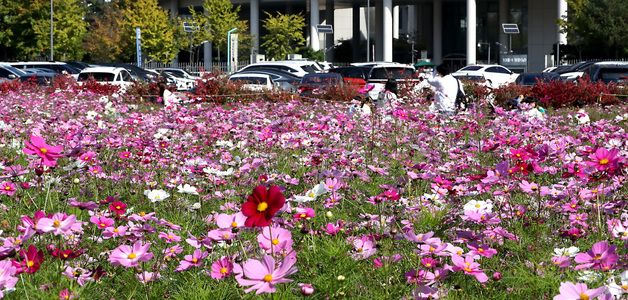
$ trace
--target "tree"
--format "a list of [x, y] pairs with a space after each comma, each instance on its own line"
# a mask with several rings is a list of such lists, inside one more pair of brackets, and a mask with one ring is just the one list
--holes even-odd
[[247, 21], [240, 20], [239, 17], [240, 6], [233, 7], [230, 0], [205, 0], [203, 4], [203, 12], [197, 12], [190, 8], [193, 16], [193, 20], [200, 29], [194, 34], [194, 42], [199, 45], [203, 40], [212, 41], [214, 49], [218, 51], [220, 56], [220, 51], [226, 52], [227, 46], [227, 34], [229, 30], [236, 28], [239, 35], [239, 48], [246, 47], [247, 43], [242, 42], [250, 40], [246, 33], [248, 30], [248, 25]]
[[[50, 1], [44, 0], [18, 1], [0, 0], [0, 17], [2, 21], [0, 27], [0, 43], [15, 55], [17, 59], [31, 60], [37, 58], [47, 57], [50, 51]], [[82, 41], [87, 31], [87, 23], [84, 19], [86, 8], [84, 2], [77, 0], [54, 0], [54, 51], [55, 57], [64, 60], [81, 60], [84, 53], [82, 46]]]
[[568, 35], [569, 44], [573, 44], [588, 56], [598, 56], [602, 55], [608, 57], [613, 56], [617, 57], [628, 55], [628, 17], [628, 5], [626, 5], [626, 0], [567, 0], [570, 9], [566, 20], [559, 21], [560, 26]]
[[303, 29], [305, 26], [305, 20], [303, 16], [299, 14], [285, 14], [277, 13], [276, 17], [267, 12], [266, 11], [267, 18], [264, 21], [264, 28], [269, 32], [263, 38], [263, 42], [261, 46], [265, 49], [267, 58], [278, 60], [285, 59], [288, 54], [298, 52], [300, 47], [305, 45], [305, 39], [303, 36]]
[[114, 30], [114, 28], [119, 28], [123, 22], [121, 9], [117, 2], [110, 2], [107, 6], [102, 8], [100, 14], [94, 16], [94, 20], [90, 27], [90, 30], [84, 41], [84, 47], [88, 53], [90, 61], [101, 62], [112, 62], [118, 60], [123, 52], [123, 47], [130, 47], [129, 41], [123, 44], [120, 30]]
[[123, 20], [120, 29], [122, 32], [122, 37], [121, 42], [125, 50], [123, 52], [127, 59], [134, 57], [135, 47], [133, 47], [135, 39], [135, 27], [141, 28], [141, 41], [142, 51], [147, 59], [164, 63], [172, 61], [178, 52], [178, 47], [176, 43], [175, 30], [176, 23], [168, 16], [168, 12], [159, 6], [156, 0], [139, 0], [135, 1], [126, 1], [122, 9]]

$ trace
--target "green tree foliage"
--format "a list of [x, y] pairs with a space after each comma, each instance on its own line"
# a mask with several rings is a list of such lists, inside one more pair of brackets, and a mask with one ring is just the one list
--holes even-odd
[[113, 28], [120, 28], [123, 22], [121, 9], [117, 2], [111, 2], [106, 6], [101, 8], [99, 14], [95, 15], [88, 34], [85, 39], [84, 46], [89, 56], [89, 60], [97, 62], [112, 62], [118, 60], [123, 52], [123, 47], [130, 47], [129, 41], [123, 44], [121, 31]]
[[620, 57], [628, 54], [628, 4], [626, 0], [567, 0], [569, 8], [569, 13], [566, 20], [561, 20], [560, 24], [563, 30], [567, 32], [569, 44], [577, 46], [581, 51], [590, 56]]
[[[50, 44], [50, 1], [44, 0], [17, 1], [7, 0], [0, 0], [0, 43], [5, 47], [7, 52], [12, 53], [15, 59], [31, 60], [38, 58], [49, 58]], [[54, 51], [55, 59], [70, 60], [79, 60], [83, 57], [84, 51], [82, 47], [82, 41], [87, 31], [87, 23], [83, 19], [86, 8], [84, 2], [79, 0], [54, 0]]]
[[196, 46], [205, 40], [213, 42], [213, 48], [220, 52], [226, 52], [227, 46], [227, 32], [233, 28], [236, 28], [239, 36], [239, 49], [247, 48], [250, 43], [250, 38], [247, 34], [248, 28], [248, 22], [239, 19], [240, 6], [233, 6], [230, 0], [205, 0], [203, 4], [203, 12], [197, 12], [190, 8], [193, 16], [192, 20], [199, 26], [199, 30], [195, 33], [193, 39]]
[[124, 47], [125, 58], [132, 60], [135, 54], [135, 28], [140, 27], [141, 31], [142, 53], [147, 61], [169, 62], [173, 60], [178, 52], [178, 46], [176, 43], [176, 37], [175, 22], [168, 16], [168, 12], [159, 6], [157, 0], [131, 0], [125, 2], [122, 9], [123, 18], [120, 29], [122, 32], [121, 42]]
[[277, 60], [286, 59], [286, 56], [291, 53], [297, 53], [301, 46], [305, 45], [305, 39], [303, 36], [303, 29], [305, 26], [305, 20], [303, 16], [298, 14], [285, 14], [277, 13], [276, 17], [267, 12], [266, 11], [267, 18], [264, 21], [264, 28], [269, 32], [263, 38], [263, 42], [261, 46], [265, 49], [267, 58]]

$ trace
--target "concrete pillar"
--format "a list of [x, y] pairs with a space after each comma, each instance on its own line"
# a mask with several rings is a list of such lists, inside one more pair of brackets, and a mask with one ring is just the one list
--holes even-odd
[[393, 39], [399, 39], [399, 29], [400, 24], [399, 20], [400, 14], [400, 10], [399, 6], [394, 6], [392, 12], [392, 28], [393, 32], [392, 33]]
[[320, 50], [319, 36], [316, 27], [320, 23], [319, 12], [319, 0], [310, 0], [310, 31], [309, 44], [312, 50], [316, 51]]
[[442, 0], [434, 0], [433, 7], [433, 61], [436, 65], [442, 63]]
[[476, 31], [476, 0], [467, 0], [467, 24], [466, 43], [466, 47], [467, 65], [473, 64], [477, 64], [476, 57], [477, 44]]
[[508, 37], [503, 31], [502, 24], [508, 23], [509, 11], [509, 5], [508, 7], [509, 0], [499, 0], [499, 43], [502, 45], [498, 45], [497, 50], [498, 48], [498, 53], [502, 53], [507, 51], [508, 43]]
[[211, 42], [207, 42], [203, 44], [203, 56], [204, 68], [206, 72], [211, 72], [212, 70], [212, 44]]
[[357, 4], [353, 4], [352, 13], [352, 57], [354, 62], [362, 61], [362, 57], [360, 55], [361, 50], [360, 47], [361, 40], [360, 19], [360, 5], [356, 3]]
[[383, 0], [383, 16], [382, 20], [383, 26], [383, 32], [382, 39], [383, 45], [382, 60], [389, 62], [393, 62], [393, 9], [392, 0]]
[[[370, 55], [375, 57], [374, 61], [383, 61], [383, 34], [384, 28], [382, 23], [383, 19], [383, 0], [380, 0], [375, 2], [375, 39], [371, 42], [375, 44], [375, 53]], [[371, 30], [373, 30], [373, 25], [371, 25]]]
[[[566, 0], [558, 0], [558, 19], [566, 19], [568, 14], [568, 5]], [[567, 44], [567, 34], [565, 33], [560, 32], [560, 26], [557, 26], [557, 41], [561, 44]]]
[[[334, 54], [333, 56], [334, 51], [332, 49], [335, 44], [335, 36], [336, 28], [334, 28], [334, 34], [324, 34], [325, 45], [326, 57], [326, 61], [330, 62], [334, 60]], [[335, 11], [334, 6], [334, 0], [326, 0], [325, 9], [325, 24], [334, 26], [334, 15]]]
[[260, 39], [259, 32], [259, 0], [250, 0], [250, 34], [252, 39], [252, 43], [251, 54], [254, 55], [259, 53], [259, 43]]

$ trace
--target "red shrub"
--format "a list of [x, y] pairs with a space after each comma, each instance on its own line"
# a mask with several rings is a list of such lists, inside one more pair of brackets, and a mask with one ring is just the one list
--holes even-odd
[[495, 97], [495, 104], [498, 105], [503, 106], [510, 100], [522, 95], [526, 96], [530, 96], [531, 88], [512, 83], [493, 90]]
[[84, 91], [88, 91], [91, 92], [95, 94], [106, 95], [111, 95], [119, 91], [119, 87], [114, 85], [108, 84], [103, 84], [98, 82], [94, 80], [86, 80], [88, 81], [84, 81], [81, 87]]
[[0, 83], [0, 92], [4, 94], [9, 92], [10, 91], [16, 91], [20, 90], [22, 86], [22, 82], [21, 82], [18, 80], [8, 80], [10, 81], [5, 81]]
[[605, 105], [617, 103], [617, 98], [613, 96], [607, 95], [600, 97], [601, 94], [615, 94], [619, 89], [613, 84], [606, 84], [602, 82], [592, 82], [587, 79], [580, 79], [575, 82], [554, 81], [546, 83], [540, 82], [532, 88], [532, 96], [540, 100], [543, 105], [556, 108], [573, 106], [590, 105], [598, 103]]

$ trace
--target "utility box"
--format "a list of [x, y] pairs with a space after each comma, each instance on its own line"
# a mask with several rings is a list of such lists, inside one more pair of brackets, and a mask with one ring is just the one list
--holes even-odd
[[256, 63], [266, 61], [265, 55], [261, 54], [254, 54], [252, 55], [251, 56], [251, 63]]
[[289, 54], [287, 57], [288, 60], [300, 60], [302, 59], [302, 55], [300, 54]]

